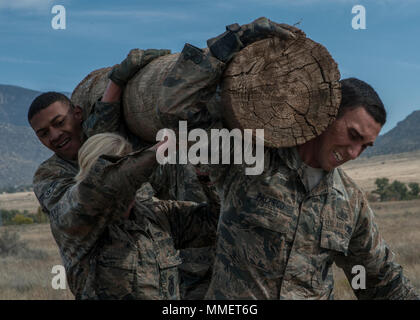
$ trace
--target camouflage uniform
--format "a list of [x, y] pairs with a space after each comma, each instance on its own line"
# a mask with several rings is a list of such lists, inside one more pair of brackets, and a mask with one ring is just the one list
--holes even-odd
[[[190, 127], [214, 121], [220, 114], [219, 96], [215, 94], [217, 86], [224, 64], [210, 55], [207, 49], [202, 50], [190, 45], [186, 44], [173, 68], [169, 73], [161, 88], [157, 103], [162, 122], [167, 127], [178, 127], [178, 120], [187, 120]], [[151, 184], [156, 191], [156, 196], [161, 199], [212, 203], [210, 207], [214, 214], [214, 219], [218, 220], [220, 201], [214, 187], [205, 177], [198, 177], [193, 165], [168, 164], [158, 167], [150, 179]], [[183, 262], [179, 267], [181, 282], [181, 299], [203, 299], [209, 285], [214, 257], [215, 243], [204, 247], [193, 247], [181, 249], [180, 252]], [[90, 137], [93, 133], [110, 132], [118, 132], [126, 137], [134, 145], [134, 150], [147, 145], [129, 131], [122, 120], [121, 107], [117, 104], [110, 104], [105, 108], [100, 105], [96, 104], [84, 123], [84, 132]], [[187, 88], [182, 84], [195, 83]], [[216, 228], [212, 231], [207, 231], [216, 233]]]
[[[309, 191], [304, 186], [302, 162], [291, 149], [265, 149], [265, 171], [259, 176], [246, 176], [244, 165], [219, 166], [209, 166], [212, 181], [216, 184], [221, 201], [221, 211], [217, 233], [216, 257], [210, 286], [206, 298], [211, 299], [333, 299], [333, 287], [332, 262], [345, 270], [348, 279], [352, 278], [351, 270], [354, 265], [363, 265], [366, 269], [366, 289], [354, 292], [359, 299], [418, 299], [418, 295], [403, 275], [401, 266], [394, 262], [394, 255], [379, 234], [372, 211], [361, 189], [339, 168], [329, 172], [313, 190]], [[207, 51], [190, 46], [189, 54], [182, 55], [164, 83], [159, 104], [162, 122], [176, 127], [178, 120], [187, 120], [190, 128], [200, 126], [204, 128], [217, 127], [221, 125], [211, 121], [221, 109], [217, 86], [224, 64], [213, 57]]]
[[207, 232], [212, 234], [214, 241], [204, 246], [191, 245], [179, 251], [183, 262], [179, 265], [180, 281], [181, 299], [203, 299], [208, 288], [210, 280], [214, 259], [215, 241], [217, 222], [220, 211], [220, 201], [217, 195], [215, 188], [204, 178], [197, 176], [195, 169], [192, 165], [168, 165], [159, 166], [151, 178], [150, 182], [156, 190], [156, 193], [160, 199], [175, 199], [185, 201], [193, 201], [197, 203], [208, 203], [212, 212], [212, 216], [215, 222], [213, 230], [208, 229]]
[[[219, 207], [208, 209], [209, 215], [191, 214], [198, 205], [194, 203], [179, 203], [168, 201], [158, 205], [154, 202], [139, 203], [139, 191], [133, 215], [134, 221], [119, 218], [126, 210], [135, 192], [151, 173], [154, 167], [133, 167], [145, 158], [147, 162], [154, 158], [154, 153], [146, 151], [146, 157], [139, 151], [121, 159], [117, 157], [102, 156], [82, 182], [75, 184], [74, 177], [79, 170], [77, 162], [64, 160], [55, 155], [40, 165], [34, 177], [34, 190], [44, 211], [49, 214], [52, 232], [58, 245], [65, 266], [70, 287], [77, 299], [94, 298], [104, 299], [108, 298], [163, 299], [179, 299], [179, 280], [177, 267], [181, 262], [180, 256], [174, 245], [181, 249], [185, 246], [203, 248], [198, 257], [202, 260], [205, 253], [209, 253], [208, 246], [214, 244]], [[97, 102], [93, 107], [89, 116], [83, 123], [85, 138], [96, 133], [118, 131], [139, 145], [126, 129], [120, 119], [120, 104]], [[208, 198], [199, 197], [199, 189], [192, 185], [194, 181], [187, 180], [191, 189], [195, 188], [195, 196], [190, 196], [199, 203]], [[203, 260], [200, 265], [192, 266], [202, 272], [203, 264], [208, 274], [209, 264]], [[155, 185], [161, 186], [163, 181], [158, 180]], [[205, 286], [207, 290], [209, 276], [207, 276]], [[165, 172], [165, 167], [154, 172]], [[201, 289], [200, 293], [201, 299], [205, 292]], [[187, 230], [180, 228], [189, 226]], [[169, 222], [172, 228], [170, 233]]]
[[145, 187], [152, 191], [150, 184], [146, 184], [137, 192], [135, 204], [128, 220], [124, 220], [118, 224], [110, 225], [96, 251], [92, 253], [91, 264], [91, 272], [88, 276], [89, 285], [93, 290], [86, 291], [95, 293], [94, 298], [105, 299], [119, 299], [123, 298], [142, 299], [180, 299], [179, 280], [179, 266], [182, 262], [179, 249], [191, 246], [205, 246], [216, 241], [213, 237], [209, 238], [213, 233], [206, 232], [207, 229], [214, 230], [217, 222], [213, 217], [206, 204], [199, 204], [191, 202], [160, 200], [145, 192]]
[[349, 280], [354, 276], [351, 272], [353, 266], [362, 265], [366, 270], [366, 289], [354, 290], [358, 299], [418, 299], [418, 295], [403, 275], [401, 266], [394, 262], [394, 255], [379, 234], [377, 226], [374, 221], [374, 215], [363, 193], [351, 179], [339, 168], [333, 170], [326, 175], [317, 186], [310, 191], [304, 185], [303, 163], [291, 147], [265, 150], [264, 173], [256, 176], [245, 175], [245, 166], [239, 165], [224, 166], [212, 171], [212, 178], [216, 183], [221, 199], [222, 210], [218, 226], [216, 255], [211, 284], [206, 298], [211, 299], [333, 299], [333, 281], [332, 266], [333, 262], [343, 269]]
[[146, 181], [152, 172], [155, 162], [155, 153], [148, 151], [138, 151], [120, 159], [109, 157], [100, 157], [84, 180], [76, 184], [74, 178], [79, 169], [77, 163], [73, 161], [66, 161], [55, 155], [41, 164], [35, 174], [33, 184], [35, 193], [43, 209], [49, 216], [52, 233], [57, 243], [65, 267], [70, 288], [77, 298], [92, 297], [86, 276], [93, 273], [92, 253], [96, 253], [100, 242], [104, 234], [120, 223], [122, 214], [126, 212], [139, 187]]

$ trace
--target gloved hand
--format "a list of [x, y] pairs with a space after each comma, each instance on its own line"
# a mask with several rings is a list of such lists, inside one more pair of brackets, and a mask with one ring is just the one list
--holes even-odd
[[214, 38], [208, 39], [207, 44], [212, 54], [218, 59], [226, 63], [233, 57], [235, 53], [239, 51], [246, 46], [257, 41], [271, 36], [275, 36], [285, 40], [295, 38], [297, 33], [304, 33], [297, 28], [284, 24], [277, 24], [262, 16], [251, 23], [240, 26], [236, 23], [228, 26], [226, 26], [226, 32]]
[[137, 49], [132, 49], [124, 60], [119, 64], [113, 67], [111, 71], [108, 76], [114, 83], [121, 87], [125, 86], [128, 81], [142, 68], [154, 59], [171, 53], [171, 51], [166, 49], [149, 49], [145, 50]]

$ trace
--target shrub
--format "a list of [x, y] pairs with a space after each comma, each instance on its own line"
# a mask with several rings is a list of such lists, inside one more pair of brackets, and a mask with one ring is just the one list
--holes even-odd
[[0, 256], [13, 255], [17, 255], [20, 249], [21, 250], [23, 249], [21, 248], [26, 248], [26, 243], [20, 240], [20, 239], [19, 235], [15, 232], [11, 233], [7, 228], [6, 230], [0, 233]]
[[22, 214], [16, 214], [12, 220], [13, 224], [21, 225], [22, 224], [31, 224], [35, 221], [33, 219]]
[[418, 183], [410, 183], [409, 185], [410, 191], [405, 184], [397, 180], [393, 181], [390, 185], [388, 178], [379, 178], [375, 180], [375, 182], [377, 189], [371, 192], [378, 195], [381, 201], [409, 200], [419, 198], [420, 188]]
[[32, 249], [28, 248], [27, 242], [20, 239], [19, 234], [15, 232], [11, 232], [7, 229], [0, 231], [0, 257], [5, 256], [18, 256], [22, 258], [29, 259], [44, 259], [48, 257], [48, 253], [42, 250], [36, 249]]

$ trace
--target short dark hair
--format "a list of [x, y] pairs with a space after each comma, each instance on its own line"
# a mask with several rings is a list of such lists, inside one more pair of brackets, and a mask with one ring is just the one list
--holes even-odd
[[342, 96], [341, 103], [339, 107], [337, 119], [338, 118], [343, 115], [347, 110], [355, 108], [360, 106], [364, 108], [374, 119], [377, 122], [382, 126], [386, 123], [386, 111], [382, 102], [379, 96], [376, 92], [370, 85], [363, 81], [356, 78], [348, 78], [340, 81], [341, 87]]
[[57, 92], [46, 92], [36, 97], [31, 104], [28, 111], [28, 122], [30, 122], [33, 117], [43, 109], [58, 101], [62, 102], [68, 105], [72, 108], [72, 104], [70, 99], [65, 95], [61, 93]]

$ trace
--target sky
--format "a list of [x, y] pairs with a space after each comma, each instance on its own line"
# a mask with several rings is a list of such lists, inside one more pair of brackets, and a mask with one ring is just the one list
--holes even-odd
[[[179, 53], [186, 42], [202, 48], [206, 46], [206, 40], [223, 32], [226, 25], [234, 23], [244, 24], [264, 16], [276, 22], [295, 25], [303, 30], [309, 38], [324, 45], [338, 64], [342, 78], [356, 77], [372, 85], [381, 97], [388, 112], [388, 120], [381, 133], [386, 133], [413, 111], [420, 109], [419, 73], [420, 69], [420, 1], [414, 0], [212, 0], [123, 0], [119, 1], [103, 0], [99, 1], [67, 0], [0, 0], [0, 84], [10, 84], [40, 91], [62, 91], [71, 92], [88, 73], [96, 69], [116, 64], [123, 60], [131, 48], [166, 48]], [[366, 29], [353, 29], [352, 22], [359, 12], [351, 13], [355, 4], [365, 7]], [[56, 4], [65, 8], [65, 29], [54, 29], [52, 22], [58, 14], [51, 10]]]

